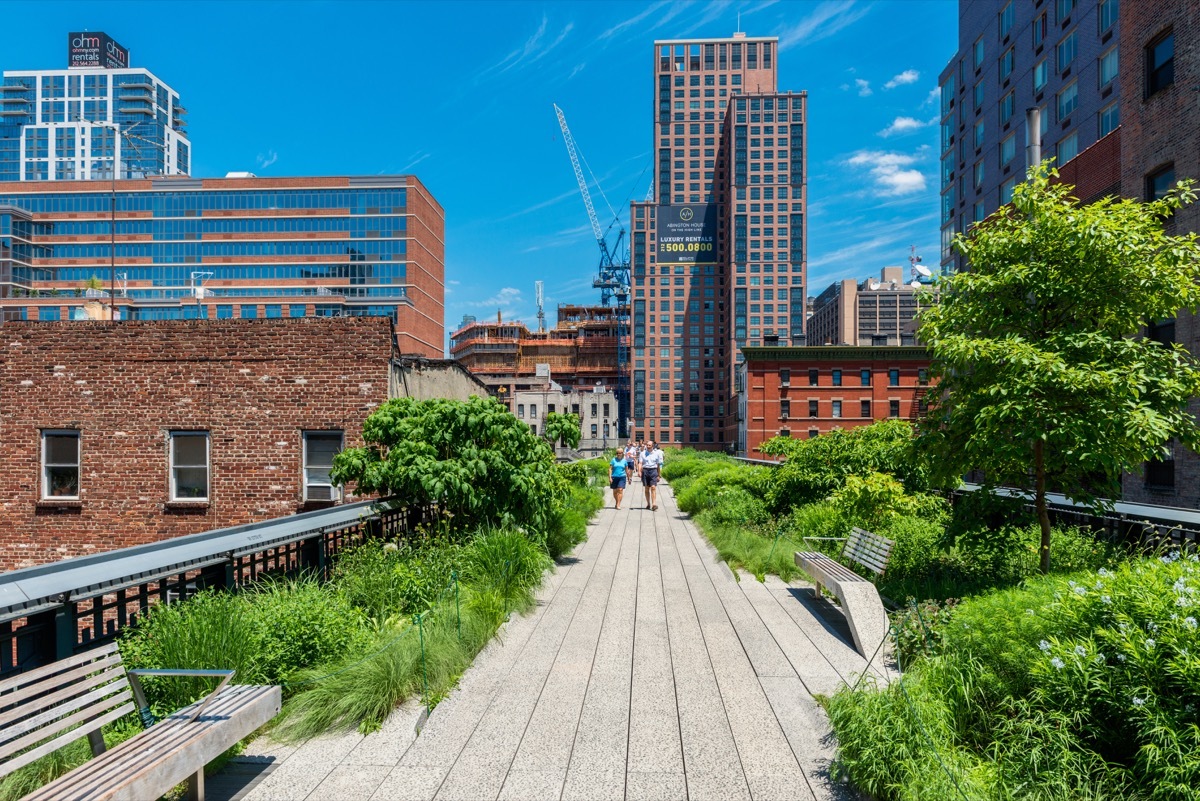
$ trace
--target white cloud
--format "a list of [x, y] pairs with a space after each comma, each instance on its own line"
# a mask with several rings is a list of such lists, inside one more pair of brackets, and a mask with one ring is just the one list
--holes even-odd
[[922, 104], [922, 108], [936, 104], [940, 98], [940, 87], [933, 87], [930, 91], [926, 98]]
[[913, 69], [908, 69], [896, 75], [884, 84], [884, 88], [889, 90], [900, 86], [914, 83], [919, 79], [920, 75], [918, 71]]
[[476, 301], [464, 304], [463, 305], [480, 308], [511, 307], [515, 304], [522, 302], [522, 295], [519, 289], [511, 287], [504, 287], [491, 297], [481, 301]]
[[870, 10], [865, 6], [857, 6], [855, 0], [848, 2], [837, 2], [833, 0], [825, 0], [815, 7], [810, 14], [791, 27], [779, 32], [779, 44], [778, 49], [782, 51], [791, 47], [815, 42], [834, 35], [864, 16]]
[[278, 161], [278, 153], [272, 149], [265, 154], [261, 153], [257, 155], [256, 160], [257, 164], [260, 169], [264, 169], [272, 165]]
[[862, 79], [855, 79], [855, 83], [860, 97], [867, 97], [873, 95], [873, 90], [871, 89], [869, 81]]
[[896, 118], [887, 128], [877, 134], [882, 137], [888, 137], [900, 134], [909, 133], [929, 126], [935, 123], [937, 119], [925, 121], [918, 120], [912, 117], [902, 116]]
[[924, 175], [919, 170], [911, 168], [918, 160], [915, 155], [884, 151], [859, 151], [844, 163], [849, 166], [868, 169], [878, 194], [885, 196], [897, 196], [922, 191], [927, 187]]
[[539, 26], [535, 31], [524, 43], [505, 56], [502, 60], [483, 71], [480, 77], [493, 73], [503, 74], [515, 68], [531, 65], [544, 58], [565, 40], [574, 27], [574, 22], [568, 22], [550, 43], [545, 42], [549, 21], [544, 13]]

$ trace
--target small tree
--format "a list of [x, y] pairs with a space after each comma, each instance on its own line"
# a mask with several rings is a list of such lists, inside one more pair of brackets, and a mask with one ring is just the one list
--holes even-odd
[[581, 437], [581, 419], [577, 414], [552, 412], [546, 415], [545, 424], [545, 437], [552, 445], [559, 443], [571, 448], [578, 448]]
[[1071, 196], [1072, 187], [1049, 181], [1058, 174], [1044, 164], [1014, 190], [1011, 207], [1001, 209], [954, 243], [971, 266], [939, 283], [933, 303], [922, 309], [920, 337], [930, 348], [940, 391], [933, 395], [920, 442], [936, 472], [949, 479], [975, 467], [985, 470], [989, 483], [1013, 484], [1032, 490], [1041, 531], [1040, 568], [1049, 571], [1050, 524], [1046, 502], [1048, 477], [1076, 500], [1096, 502], [1092, 486], [1097, 477], [1116, 487], [1122, 472], [1161, 455], [1173, 437], [1194, 448], [1200, 439], [1200, 430], [1186, 403], [1200, 392], [1199, 364], [1185, 349], [1135, 336], [1142, 325], [1200, 305], [1200, 253], [1195, 234], [1168, 236], [1163, 229], [1173, 210], [1196, 199], [1190, 182], [1181, 183], [1164, 198], [1148, 203], [1110, 197], [1085, 207]]
[[553, 523], [565, 488], [546, 443], [495, 399], [472, 397], [469, 401], [392, 399], [377, 408], [363, 424], [364, 447], [346, 449], [335, 457], [331, 477], [339, 484], [355, 481], [359, 491], [395, 495], [413, 505], [438, 504], [442, 511], [453, 513], [452, 528], [465, 531], [485, 524], [513, 524], [544, 535]]

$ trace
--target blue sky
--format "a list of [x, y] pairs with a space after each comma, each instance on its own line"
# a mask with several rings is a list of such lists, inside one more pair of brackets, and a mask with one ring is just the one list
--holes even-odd
[[[652, 43], [657, 38], [723, 37], [740, 28], [749, 35], [779, 35], [780, 89], [809, 92], [809, 287], [814, 295], [838, 278], [866, 278], [884, 266], [905, 264], [911, 244], [933, 264], [938, 250], [936, 76], [956, 50], [956, 0], [712, 0], [696, 2], [226, 2], [5, 3], [6, 45], [0, 61], [3, 70], [64, 67], [69, 30], [105, 31], [130, 50], [132, 66], [149, 68], [178, 91], [189, 113], [194, 175], [206, 177], [247, 169], [261, 176], [414, 173], [446, 208], [447, 331], [468, 314], [534, 319], [533, 281], [545, 280], [548, 318], [557, 304], [598, 302], [591, 284], [598, 252], [551, 104], [562, 107], [580, 150], [607, 199], [628, 226], [628, 200], [644, 198], [651, 180], [653, 94]], [[611, 219], [604, 198], [592, 188], [603, 225]]]

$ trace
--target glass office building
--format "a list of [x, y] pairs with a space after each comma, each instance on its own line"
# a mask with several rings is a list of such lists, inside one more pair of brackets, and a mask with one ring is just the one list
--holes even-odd
[[444, 337], [444, 213], [419, 180], [407, 175], [327, 178], [163, 178], [130, 181], [40, 182], [0, 186], [0, 317], [3, 321], [83, 319], [201, 319], [320, 316], [390, 316], [396, 324], [402, 352], [442, 357]]

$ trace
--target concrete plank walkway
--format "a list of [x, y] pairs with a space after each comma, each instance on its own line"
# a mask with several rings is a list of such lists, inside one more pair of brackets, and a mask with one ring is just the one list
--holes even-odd
[[621, 511], [613, 508], [611, 495], [589, 528], [589, 539], [546, 580], [533, 613], [511, 619], [415, 735], [420, 706], [410, 702], [395, 713], [380, 732], [365, 737], [352, 733], [322, 736], [295, 748], [260, 739], [209, 783], [209, 798], [282, 799], [476, 800], [743, 799], [754, 801], [855, 798], [853, 792], [829, 779], [833, 745], [827, 718], [812, 696], [832, 693], [867, 669], [838, 613], [804, 584], [735, 576], [677, 506], [670, 487], [661, 487], [658, 511], [640, 509], [642, 487], [635, 482]]

